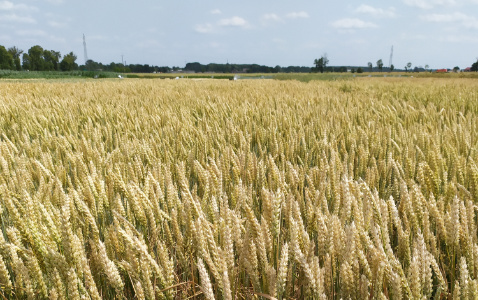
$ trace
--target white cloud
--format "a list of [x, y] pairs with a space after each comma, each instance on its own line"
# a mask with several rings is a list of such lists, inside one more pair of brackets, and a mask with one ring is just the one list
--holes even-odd
[[274, 13], [269, 13], [265, 14], [260, 18], [264, 21], [272, 21], [279, 22], [283, 20], [279, 17], [279, 16]]
[[377, 27], [377, 25], [371, 22], [362, 21], [362, 20], [355, 18], [345, 18], [333, 22], [331, 23], [332, 27], [339, 29], [358, 29], [373, 28]]
[[199, 24], [194, 27], [194, 30], [199, 33], [209, 33], [213, 31], [214, 30], [214, 26], [212, 24], [208, 23], [204, 24]]
[[424, 9], [429, 9], [433, 8], [437, 6], [449, 5], [453, 5], [456, 4], [456, 0], [403, 0], [403, 2], [407, 5]]
[[218, 32], [220, 28], [232, 27], [249, 28], [250, 26], [248, 22], [244, 19], [240, 17], [236, 16], [235, 16], [231, 18], [222, 19], [215, 23], [216, 24], [206, 23], [202, 24], [198, 24], [194, 26], [194, 31], [204, 34], [209, 33]]
[[248, 26], [248, 22], [244, 19], [240, 17], [236, 16], [233, 16], [235, 17], [225, 19], [221, 19], [218, 23], [219, 26], [226, 27], [243, 27], [243, 28]]
[[450, 36], [440, 37], [438, 40], [442, 42], [451, 43], [464, 43], [471, 44], [469, 43], [476, 44], [477, 42], [476, 38], [475, 36], [457, 35], [448, 35]]
[[36, 20], [33, 18], [29, 16], [20, 16], [16, 14], [12, 13], [13, 14], [1, 15], [0, 17], [0, 21], [9, 22], [23, 23], [32, 24], [36, 23]]
[[285, 39], [277, 38], [273, 38], [272, 41], [273, 43], [282, 44], [286, 43], [286, 40]]
[[309, 14], [308, 13], [304, 11], [299, 11], [301, 12], [292, 12], [287, 14], [286, 17], [292, 19], [305, 18], [309, 18]]
[[475, 17], [469, 16], [465, 14], [458, 12], [454, 12], [456, 13], [448, 14], [431, 14], [425, 15], [421, 17], [423, 20], [430, 22], [439, 23], [456, 23], [460, 24], [464, 27], [467, 28], [471, 28], [478, 29], [478, 19]]
[[395, 17], [395, 8], [391, 7], [386, 10], [385, 10], [381, 8], [376, 8], [369, 5], [361, 4], [355, 11], [358, 13], [362, 13], [371, 15], [377, 17]]
[[16, 33], [17, 35], [22, 36], [29, 36], [42, 37], [47, 36], [46, 32], [42, 30], [36, 29], [32, 30], [17, 30]]
[[48, 20], [48, 24], [50, 27], [57, 28], [63, 28], [67, 26], [67, 24], [66, 23], [54, 21], [50, 20], [49, 22]]
[[221, 10], [217, 9], [212, 10], [210, 13], [213, 14], [222, 14]]
[[11, 11], [15, 10], [20, 11], [33, 10], [37, 10], [37, 8], [33, 6], [29, 6], [24, 4], [16, 4], [12, 2], [8, 1], [0, 1], [0, 11], [2, 10], [7, 11]]
[[146, 40], [139, 41], [135, 46], [139, 48], [149, 49], [154, 48], [161, 48], [162, 46], [160, 42], [154, 39], [144, 39]]

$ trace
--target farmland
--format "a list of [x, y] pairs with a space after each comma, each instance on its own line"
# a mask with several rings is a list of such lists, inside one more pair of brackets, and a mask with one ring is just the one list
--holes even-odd
[[340, 81], [242, 80], [181, 80], [129, 79], [0, 81], [0, 293], [2, 298], [101, 299], [249, 299], [255, 297], [266, 299], [363, 299], [372, 298], [406, 299], [439, 298], [476, 299], [478, 295], [478, 80], [463, 78], [358, 78]]

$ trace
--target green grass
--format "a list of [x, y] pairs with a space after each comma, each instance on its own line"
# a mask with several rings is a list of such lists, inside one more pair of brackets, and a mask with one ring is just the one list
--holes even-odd
[[177, 77], [181, 78], [192, 79], [233, 79], [235, 74], [230, 73], [228, 74], [218, 73], [220, 74], [197, 73], [131, 73], [126, 75], [127, 78], [153, 79], [173, 79]]
[[387, 72], [367, 72], [363, 73], [280, 73], [273, 76], [274, 79], [281, 80], [295, 80], [303, 82], [308, 82], [314, 80], [328, 81], [345, 80], [350, 80], [355, 78], [372, 77], [401, 77], [408, 78], [406, 77], [429, 78], [465, 78], [478, 79], [478, 72], [454, 73], [453, 72], [447, 73], [421, 72], [417, 73], [411, 72], [395, 72], [391, 73]]
[[111, 72], [93, 71], [69, 71], [65, 72], [61, 71], [20, 71], [4, 70], [0, 70], [0, 79], [50, 79], [73, 78], [113, 78], [118, 76], [118, 73]]
[[[237, 74], [240, 79], [252, 79], [261, 78], [281, 80], [295, 80], [303, 82], [308, 82], [314, 80], [329, 81], [346, 80], [350, 80], [354, 78], [369, 77], [408, 77], [431, 78], [467, 78], [478, 79], [478, 72], [456, 73], [438, 73], [422, 72], [418, 73], [408, 72], [395, 72], [391, 73], [385, 72], [366, 72], [364, 73], [290, 73], [267, 74], [253, 73], [255, 74], [243, 73]], [[0, 79], [51, 79], [74, 78], [117, 78], [121, 73], [97, 71], [71, 71], [67, 72], [57, 71], [22, 71], [0, 70]], [[149, 79], [173, 79], [177, 77], [188, 79], [233, 79], [236, 74], [232, 73], [188, 73], [184, 74], [178, 73], [128, 73], [123, 75], [128, 78]]]

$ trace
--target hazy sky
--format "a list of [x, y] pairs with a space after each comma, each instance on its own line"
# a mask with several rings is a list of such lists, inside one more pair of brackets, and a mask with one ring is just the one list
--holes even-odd
[[279, 65], [283, 66], [296, 65], [312, 66], [314, 59], [327, 52], [331, 65], [362, 65], [382, 59], [386, 67], [389, 63], [390, 49], [394, 46], [393, 63], [397, 68], [402, 68], [410, 61], [415, 67], [428, 65], [432, 68], [452, 67], [457, 66], [464, 68], [470, 66], [478, 58], [478, 0], [411, 0], [383, 1], [374, 0], [344, 1], [296, 0], [292, 1], [272, 0], [244, 0], [230, 1], [208, 0], [170, 0], [166, 1], [144, 0], [131, 1], [115, 0], [82, 0], [78, 1], [58, 0], [0, 0], [0, 45], [7, 47], [16, 46], [26, 51], [32, 46], [37, 44], [46, 49], [59, 51], [63, 54], [73, 51], [78, 57], [78, 63], [84, 63], [82, 33], [86, 35], [88, 58], [104, 63], [121, 62], [122, 54], [127, 63], [176, 66], [184, 66], [186, 62], [215, 63], [254, 63], [272, 66]]

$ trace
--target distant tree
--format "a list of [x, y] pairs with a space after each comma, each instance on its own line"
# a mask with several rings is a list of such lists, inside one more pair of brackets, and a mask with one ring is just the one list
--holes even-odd
[[393, 64], [392, 65], [391, 63], [390, 69], [391, 73], [395, 68]]
[[77, 56], [72, 52], [71, 52], [65, 55], [64, 55], [64, 56], [60, 64], [60, 69], [63, 71], [70, 71], [74, 70], [78, 68], [78, 66], [76, 63]]
[[315, 68], [314, 68], [316, 72], [319, 71], [319, 66], [322, 64], [320, 60], [318, 59], [314, 59], [314, 62]]
[[373, 66], [372, 62], [368, 62], [369, 73], [370, 72], [372, 72]]
[[61, 56], [60, 52], [59, 52], [52, 50], [44, 50], [43, 52], [43, 56], [44, 62], [43, 69], [48, 71], [55, 70], [59, 70], [59, 60]]
[[378, 68], [380, 71], [380, 73], [381, 71], [382, 73], [383, 63], [382, 59], [379, 59], [376, 63]]
[[16, 70], [21, 70], [21, 63], [20, 56], [23, 52], [23, 50], [16, 48], [18, 47], [13, 46], [13, 47], [8, 48], [8, 52], [12, 55], [14, 62]]
[[14, 68], [13, 57], [7, 50], [4, 46], [0, 46], [0, 69], [11, 70], [15, 69]]
[[33, 71], [39, 71], [44, 70], [45, 61], [44, 60], [43, 55], [44, 51], [42, 47], [38, 45], [32, 47], [28, 50], [29, 60], [29, 69]]
[[163, 73], [167, 73], [171, 71], [171, 68], [168, 66], [161, 66], [163, 67], [159, 67], [157, 70], [158, 72]]
[[200, 72], [202, 72], [202, 69], [204, 66], [198, 62], [190, 62], [192, 63], [187, 63], [184, 68], [184, 70], [193, 71], [197, 73]]
[[324, 53], [322, 56], [323, 61], [323, 65], [324, 69], [326, 68], [329, 62], [328, 56], [327, 53]]
[[351, 73], [355, 73], [356, 72], [355, 68], [352, 68], [351, 71]]
[[322, 58], [316, 59], [314, 60], [315, 70], [317, 72], [323, 73], [326, 69], [326, 67], [329, 61], [327, 55], [327, 53], [325, 53], [320, 57]]
[[315, 58], [314, 63], [316, 67], [315, 66], [315, 71], [318, 72], [323, 73], [324, 71], [324, 60], [322, 56], [320, 59], [316, 59]]
[[274, 72], [277, 73], [281, 72], [282, 69], [281, 66], [277, 65], [274, 67]]
[[409, 69], [411, 69], [412, 63], [410, 62], [408, 62], [405, 68], [407, 72]]
[[455, 73], [459, 71], [461, 69], [457, 66], [456, 65], [453, 69], [453, 70]]
[[360, 67], [357, 69], [357, 73], [363, 73], [363, 69], [364, 68]]
[[53, 62], [55, 71], [60, 69], [60, 64], [59, 66], [61, 55], [59, 51], [50, 50], [51, 54], [54, 59]]
[[471, 69], [471, 71], [473, 71], [477, 72], [478, 70], [478, 58], [476, 62], [472, 64]]
[[30, 70], [31, 68], [31, 62], [30, 57], [28, 53], [23, 53], [22, 60], [22, 65], [24, 70]]
[[[85, 69], [89, 71], [93, 71], [97, 70], [102, 69], [99, 63], [96, 62], [90, 59], [86, 61], [85, 65]], [[122, 64], [118, 64], [116, 65], [118, 69], [113, 71], [117, 72], [122, 72], [124, 68], [124, 65]]]
[[429, 67], [429, 65], [427, 63], [425, 66], [425, 70], [428, 71]]

